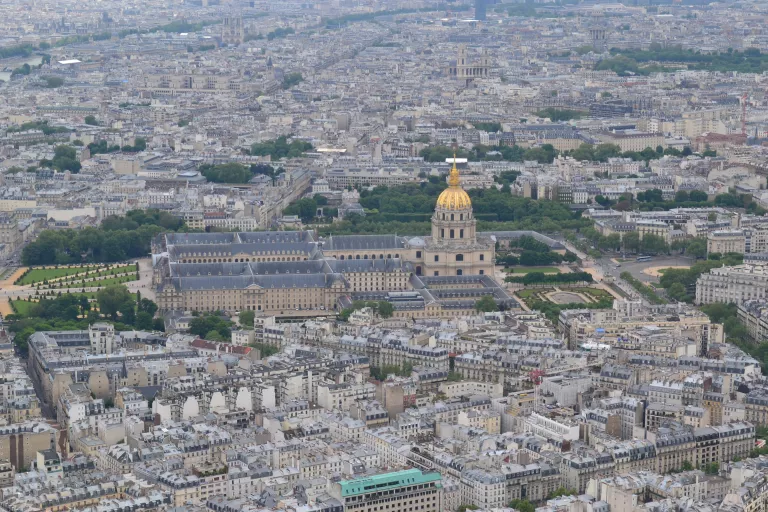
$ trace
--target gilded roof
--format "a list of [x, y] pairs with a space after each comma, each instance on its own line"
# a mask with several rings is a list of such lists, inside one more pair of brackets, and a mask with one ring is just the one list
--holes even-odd
[[460, 183], [459, 172], [456, 166], [455, 157], [448, 181], [449, 187], [442, 192], [437, 200], [436, 209], [451, 210], [465, 210], [471, 208], [471, 199], [465, 190], [461, 188]]

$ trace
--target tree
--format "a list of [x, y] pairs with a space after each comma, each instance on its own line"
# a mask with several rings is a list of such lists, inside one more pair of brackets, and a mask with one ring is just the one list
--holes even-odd
[[140, 294], [139, 296], [137, 292], [138, 308], [139, 311], [148, 313], [152, 318], [158, 310], [158, 305], [149, 299], [144, 298], [140, 298]]
[[101, 313], [110, 317], [114, 320], [117, 320], [117, 316], [119, 312], [124, 312], [120, 309], [126, 307], [130, 304], [135, 304], [133, 298], [125, 285], [110, 285], [98, 291], [96, 297], [99, 307]]
[[650, 233], [646, 233], [643, 237], [640, 242], [641, 251], [645, 253], [654, 254], [665, 253], [669, 253], [669, 246], [663, 237]]
[[85, 124], [94, 126], [98, 126], [99, 124], [96, 118], [92, 115], [87, 115], [84, 119]]
[[224, 341], [224, 339], [219, 332], [215, 330], [211, 330], [205, 335], [204, 339], [208, 340], [209, 341], [220, 341], [218, 342]]
[[674, 299], [682, 302], [686, 302], [691, 299], [687, 295], [686, 289], [684, 285], [680, 283], [674, 283], [666, 290], [669, 296]]
[[535, 512], [536, 507], [532, 504], [526, 499], [515, 499], [510, 502], [509, 505], [510, 508], [513, 508], [519, 512]]
[[43, 77], [43, 79], [46, 83], [46, 87], [49, 88], [57, 88], [63, 85], [64, 83], [64, 79], [59, 77], [51, 76], [47, 76], [49, 77]]
[[705, 192], [697, 190], [694, 190], [689, 193], [689, 197], [690, 201], [697, 202], [705, 202], [708, 200], [708, 196]]
[[378, 304], [378, 315], [382, 318], [389, 318], [393, 316], [394, 311], [394, 307], [390, 302], [384, 301], [380, 301]]
[[122, 322], [128, 325], [134, 325], [136, 321], [136, 311], [135, 307], [136, 305], [133, 297], [131, 297], [124, 302], [120, 308], [121, 318]]
[[244, 310], [246, 311], [241, 311], [239, 317], [239, 321], [241, 325], [249, 327], [253, 327], [254, 325], [255, 312], [250, 310]]
[[153, 330], [154, 326], [153, 319], [151, 315], [145, 311], [139, 311], [136, 316], [135, 325], [137, 329], [149, 331]]
[[631, 252], [636, 252], [640, 249], [640, 244], [639, 233], [632, 231], [624, 234], [622, 238], [622, 243], [624, 251]]
[[707, 240], [703, 237], [697, 237], [690, 241], [687, 246], [685, 250], [686, 254], [690, 256], [694, 257], [698, 259], [702, 259], [706, 258], [707, 252]]
[[481, 312], [491, 312], [498, 311], [498, 305], [494, 299], [491, 295], [485, 295], [475, 303], [475, 307], [476, 311]]
[[164, 319], [161, 317], [153, 319], [153, 330], [161, 332], [165, 332], [165, 328]]

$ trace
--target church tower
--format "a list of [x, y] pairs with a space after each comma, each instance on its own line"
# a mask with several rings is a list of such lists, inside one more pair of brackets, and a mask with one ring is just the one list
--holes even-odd
[[476, 231], [476, 220], [474, 216], [470, 197], [460, 184], [460, 177], [455, 159], [448, 178], [448, 187], [438, 197], [432, 220], [431, 237], [425, 240], [424, 252], [417, 251], [415, 261], [420, 264], [416, 267], [416, 272], [428, 276], [493, 275], [494, 253], [495, 245], [490, 239], [478, 238]]
[[432, 240], [437, 243], [454, 246], [475, 242], [476, 219], [473, 218], [471, 200], [467, 193], [460, 185], [459, 171], [456, 167], [454, 156], [454, 163], [450, 173], [448, 181], [449, 187], [442, 192], [438, 198], [434, 214], [432, 218]]

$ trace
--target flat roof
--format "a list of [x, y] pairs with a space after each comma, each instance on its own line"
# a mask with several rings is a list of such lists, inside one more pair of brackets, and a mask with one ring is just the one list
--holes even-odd
[[441, 481], [441, 474], [437, 472], [423, 472], [417, 469], [410, 469], [401, 471], [380, 474], [364, 478], [339, 482], [342, 497], [381, 491], [387, 489], [409, 485], [421, 484]]
[[63, 60], [57, 62], [60, 64], [65, 65], [81, 63], [81, 61], [77, 59], [69, 59], [67, 60]]

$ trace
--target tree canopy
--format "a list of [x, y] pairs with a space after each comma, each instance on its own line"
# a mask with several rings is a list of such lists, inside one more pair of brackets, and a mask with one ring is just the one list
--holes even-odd
[[182, 220], [167, 213], [156, 210], [135, 210], [127, 213], [125, 217], [113, 216], [107, 217], [99, 228], [87, 228], [80, 230], [43, 230], [35, 241], [29, 243], [22, 251], [22, 262], [26, 265], [64, 264], [85, 262], [117, 262], [132, 258], [144, 257], [148, 255], [152, 238], [164, 231], [176, 231], [185, 227]]
[[294, 158], [299, 157], [304, 153], [313, 149], [312, 144], [298, 139], [288, 142], [288, 137], [281, 136], [276, 139], [268, 141], [253, 144], [251, 148], [251, 155], [258, 156], [269, 156], [274, 160], [278, 160], [284, 158]]

